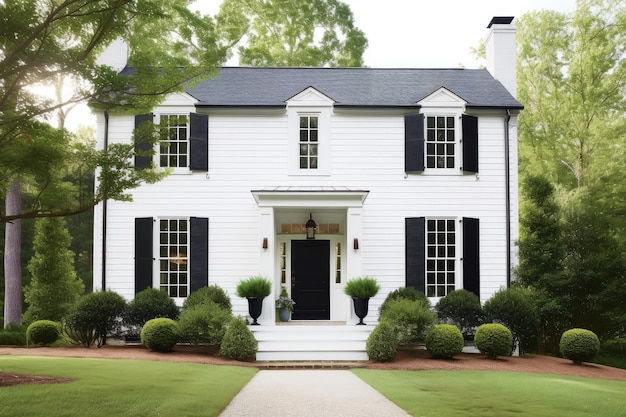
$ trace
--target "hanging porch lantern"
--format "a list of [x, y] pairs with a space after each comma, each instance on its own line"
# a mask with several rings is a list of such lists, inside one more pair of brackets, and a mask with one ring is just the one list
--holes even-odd
[[315, 234], [316, 224], [314, 220], [312, 219], [312, 215], [310, 212], [310, 218], [307, 222], [305, 226], [306, 230], [306, 238], [310, 240], [315, 238]]

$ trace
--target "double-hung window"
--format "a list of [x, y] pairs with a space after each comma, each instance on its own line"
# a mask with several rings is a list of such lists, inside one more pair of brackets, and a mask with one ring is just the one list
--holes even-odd
[[318, 151], [319, 143], [319, 134], [318, 115], [299, 115], [299, 169], [305, 169], [316, 170], [318, 167], [318, 161], [319, 155]]
[[188, 219], [159, 219], [159, 285], [161, 290], [167, 293], [171, 297], [187, 297], [189, 293], [189, 223]]
[[456, 156], [455, 116], [428, 116], [426, 119], [426, 168], [450, 169], [455, 168]]
[[429, 297], [442, 297], [455, 290], [456, 282], [456, 259], [457, 254], [456, 249], [456, 221], [452, 219], [426, 219], [426, 295]]
[[188, 115], [164, 114], [159, 115], [159, 137], [160, 141], [159, 152], [159, 166], [173, 168], [187, 168], [189, 164], [188, 162], [189, 154], [189, 139], [188, 134], [189, 130], [188, 121]]

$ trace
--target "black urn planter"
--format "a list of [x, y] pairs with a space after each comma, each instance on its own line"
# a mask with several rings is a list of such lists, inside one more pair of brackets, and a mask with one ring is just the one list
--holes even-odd
[[258, 317], [260, 317], [262, 311], [263, 297], [247, 297], [248, 303], [248, 307], [249, 313], [253, 320], [253, 324], [252, 322], [251, 325], [261, 325], [257, 321]]
[[368, 310], [369, 298], [352, 297], [354, 306], [355, 313], [360, 320], [356, 325], [364, 325], [367, 324], [362, 321], [368, 315]]

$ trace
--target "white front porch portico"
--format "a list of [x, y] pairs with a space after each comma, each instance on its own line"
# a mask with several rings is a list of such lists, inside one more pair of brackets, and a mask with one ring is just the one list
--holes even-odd
[[[300, 296], [301, 304], [297, 304], [294, 319], [309, 319], [333, 322], [355, 323], [357, 319], [353, 314], [351, 303], [342, 291], [347, 279], [362, 275], [362, 262], [359, 244], [362, 234], [362, 208], [369, 191], [355, 190], [344, 187], [276, 187], [278, 188], [251, 191], [259, 207], [260, 274], [269, 277], [273, 282], [273, 292], [268, 298], [272, 304], [266, 303], [259, 323], [266, 325], [274, 325], [276, 320], [273, 302], [284, 286], [297, 303]], [[321, 252], [322, 270], [319, 274], [321, 282], [311, 282], [317, 287], [312, 290], [302, 291], [304, 276], [295, 277], [304, 267], [297, 262], [315, 262], [308, 269], [321, 267], [311, 256], [304, 231], [301, 226], [311, 217], [317, 222], [316, 250]], [[317, 312], [316, 306], [308, 306], [309, 301], [321, 303]], [[297, 255], [303, 252], [309, 254], [308, 258]], [[312, 281], [318, 280], [313, 276]]]

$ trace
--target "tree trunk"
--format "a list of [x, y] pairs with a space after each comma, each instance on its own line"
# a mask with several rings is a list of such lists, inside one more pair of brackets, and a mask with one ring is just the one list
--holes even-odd
[[[5, 247], [4, 260], [5, 282], [4, 326], [5, 327], [10, 323], [21, 324], [22, 302], [22, 285], [21, 262], [21, 220], [17, 219], [6, 223], [5, 230]], [[15, 179], [11, 185], [6, 196], [6, 215], [20, 214], [21, 209], [21, 193], [19, 180]]]

